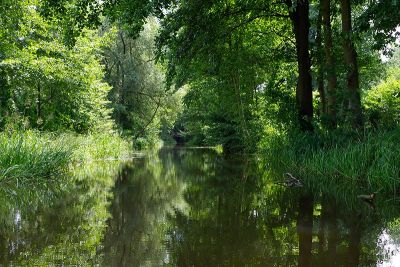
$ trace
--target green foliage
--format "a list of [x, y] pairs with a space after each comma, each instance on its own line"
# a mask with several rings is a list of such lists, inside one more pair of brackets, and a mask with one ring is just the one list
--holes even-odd
[[71, 157], [72, 149], [65, 144], [63, 138], [57, 139], [50, 135], [40, 135], [36, 132], [26, 132], [24, 133], [0, 134], [0, 166], [0, 183], [25, 184], [29, 184], [39, 180], [41, 182], [46, 183], [50, 181], [60, 174], [66, 171]]
[[399, 37], [399, 33], [398, 29], [399, 24], [398, 15], [400, 11], [400, 2], [396, 0], [390, 1], [375, 0], [369, 2], [364, 6], [362, 14], [357, 18], [356, 23], [358, 31], [363, 31], [367, 32], [374, 37], [375, 43], [375, 47], [379, 49], [389, 49], [388, 44], [394, 41]]
[[369, 122], [375, 127], [379, 127], [392, 128], [398, 126], [400, 122], [400, 79], [396, 79], [395, 77], [390, 77], [376, 87], [368, 91], [364, 99], [364, 103]]
[[[120, 27], [111, 48], [105, 50], [106, 56], [107, 80], [113, 87], [109, 98], [112, 102], [113, 116], [121, 130], [134, 137], [139, 148], [155, 142], [161, 126], [164, 139], [170, 132], [176, 139], [189, 140], [194, 144], [205, 145], [221, 144], [229, 151], [235, 152], [242, 151], [252, 152], [261, 138], [262, 129], [266, 124], [282, 131], [299, 128], [296, 115], [299, 111], [294, 94], [298, 87], [296, 65], [298, 57], [296, 53], [296, 39], [292, 27], [295, 2], [287, 1], [274, 4], [264, 1], [176, 1], [170, 0], [148, 1], [127, 0], [98, 2], [91, 0], [57, 1], [47, 0], [44, 6], [44, 13], [54, 16], [60, 16], [60, 21], [70, 20], [77, 29], [87, 26], [102, 14]], [[353, 114], [349, 113], [351, 97], [347, 87], [354, 84], [365, 92], [376, 85], [383, 75], [379, 54], [376, 49], [383, 40], [386, 45], [394, 34], [397, 22], [394, 18], [399, 5], [392, 3], [358, 1], [353, 4], [353, 18], [357, 26], [349, 41], [356, 46], [358, 54], [354, 60], [358, 66], [353, 74], [354, 83], [348, 83], [348, 67], [343, 60], [335, 60], [337, 83], [334, 95], [338, 126], [348, 128]], [[344, 58], [347, 53], [341, 43], [349, 36], [343, 36], [339, 10], [332, 8], [332, 36], [333, 40], [332, 55], [336, 58]], [[165, 114], [164, 106], [177, 101], [162, 90], [164, 81], [176, 90], [184, 86], [186, 94], [183, 111], [167, 108], [173, 116], [164, 117], [159, 114]], [[327, 40], [321, 40], [320, 47], [316, 47], [317, 18], [320, 2], [313, 2], [310, 8], [311, 29], [310, 40], [312, 51], [321, 50]], [[323, 73], [322, 80], [326, 80], [328, 71], [322, 54], [311, 64], [316, 73]], [[316, 127], [325, 127], [327, 116], [320, 110]], [[387, 13], [379, 11], [381, 7], [394, 7]], [[150, 15], [157, 15], [158, 21], [146, 19]], [[153, 64], [152, 59], [158, 59], [163, 65]], [[157, 54], [153, 52], [155, 35], [156, 39]], [[180, 113], [178, 122], [171, 131], [172, 125]]]
[[280, 134], [271, 130], [269, 138], [264, 144], [265, 160], [268, 165], [270, 172], [279, 177], [284, 173], [290, 173], [301, 179], [310, 188], [338, 196], [339, 195], [349, 197], [365, 192], [376, 192], [396, 194], [399, 183], [400, 168], [397, 163], [400, 159], [400, 152], [398, 144], [400, 138], [400, 130], [367, 133], [351, 132], [340, 130], [328, 133], [300, 134], [290, 135]]
[[12, 52], [6, 54], [0, 63], [1, 77], [7, 81], [7, 86], [3, 89], [9, 92], [3, 100], [3, 117], [0, 123], [4, 125], [8, 117], [17, 116], [29, 123], [28, 127], [33, 127], [44, 130], [73, 130], [80, 133], [87, 133], [93, 131], [111, 131], [113, 126], [109, 115], [111, 111], [107, 107], [108, 103], [106, 97], [111, 87], [102, 81], [104, 74], [100, 61], [101, 48], [108, 44], [108, 36], [99, 37], [94, 31], [86, 31], [78, 38], [75, 47], [71, 49], [63, 44], [59, 36], [60, 32], [60, 27], [45, 21], [40, 17], [35, 6], [36, 1], [32, 1], [21, 9], [22, 15], [19, 19], [19, 27], [16, 33], [18, 40]]
[[26, 132], [0, 133], [0, 148], [2, 152], [0, 155], [0, 183], [14, 185], [46, 184], [61, 179], [66, 172], [73, 164], [98, 160], [107, 160], [124, 159], [130, 156], [132, 145], [117, 135], [99, 134], [83, 136], [72, 134], [59, 134], [41, 133], [34, 131], [24, 131]]
[[167, 133], [172, 127], [174, 122], [180, 111], [181, 105], [181, 95], [170, 91], [166, 91], [164, 85], [165, 78], [163, 67], [155, 62], [154, 47], [154, 40], [158, 27], [157, 21], [152, 17], [144, 27], [145, 30], [141, 33], [137, 39], [133, 39], [128, 35], [126, 31], [120, 30], [115, 32], [112, 45], [104, 50], [105, 54], [106, 79], [113, 87], [109, 94], [109, 98], [113, 109], [113, 118], [123, 133], [132, 136], [136, 147], [140, 149], [155, 145], [159, 140], [160, 129], [163, 125]]
[[399, 125], [400, 121], [400, 50], [398, 47], [394, 54], [385, 65], [385, 71], [386, 77], [378, 84], [367, 91], [364, 96], [364, 106], [367, 118], [371, 126], [378, 127], [383, 129], [388, 128], [394, 128]]
[[[280, 79], [289, 80], [286, 75], [292, 71], [286, 66], [281, 65], [284, 58], [290, 57], [293, 47], [289, 44], [286, 50], [280, 49], [287, 43], [286, 36], [289, 29], [285, 23], [279, 24], [274, 20], [269, 21], [263, 20], [261, 15], [257, 13], [258, 8], [269, 5], [256, 1], [248, 6], [242, 3], [199, 1], [184, 1], [181, 5], [168, 14], [162, 22], [160, 35], [158, 39], [158, 47], [163, 59], [167, 61], [167, 84], [179, 87], [186, 85], [187, 94], [184, 101], [185, 108], [176, 130], [183, 133], [186, 138], [191, 138], [192, 142], [199, 145], [211, 145], [222, 144], [225, 152], [254, 152], [255, 144], [259, 141], [262, 125], [265, 121], [266, 113], [273, 113], [271, 106], [282, 94], [278, 97], [279, 91], [274, 97], [272, 92], [277, 92], [274, 87]], [[287, 98], [283, 96], [273, 112], [278, 112], [284, 110], [284, 103]], [[282, 31], [278, 34], [268, 32], [270, 27], [277, 27]], [[289, 91], [293, 90], [292, 82], [284, 83]], [[252, 11], [254, 12], [250, 19], [245, 16]]]
[[51, 19], [63, 25], [65, 30], [64, 35], [67, 44], [73, 45], [76, 37], [80, 36], [80, 31], [86, 27], [93, 28], [101, 25], [101, 16], [106, 15], [111, 21], [116, 22], [125, 30], [129, 31], [129, 35], [136, 37], [142, 31], [148, 17], [153, 14], [161, 15], [163, 12], [161, 8], [168, 8], [173, 1], [169, 0], [158, 0], [154, 1], [146, 0], [105, 0], [101, 1], [93, 0], [43, 0], [43, 6], [41, 10], [41, 14], [48, 19]]

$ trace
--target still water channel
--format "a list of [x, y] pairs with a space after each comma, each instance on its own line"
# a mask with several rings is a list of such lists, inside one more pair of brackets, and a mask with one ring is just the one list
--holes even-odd
[[336, 199], [333, 194], [305, 188], [287, 188], [276, 184], [266, 170], [266, 165], [261, 159], [227, 158], [209, 149], [164, 148], [155, 153], [124, 163], [108, 161], [79, 167], [73, 172], [73, 182], [55, 188], [2, 189], [0, 199], [0, 266], [350, 266], [400, 266], [400, 209], [389, 201], [380, 201], [373, 207], [355, 199], [352, 203], [347, 200]]

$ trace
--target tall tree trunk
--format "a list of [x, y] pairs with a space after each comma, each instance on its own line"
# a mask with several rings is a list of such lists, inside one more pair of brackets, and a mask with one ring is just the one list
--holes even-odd
[[348, 112], [351, 124], [353, 128], [361, 128], [363, 124], [361, 108], [361, 102], [359, 88], [359, 73], [357, 59], [357, 54], [351, 36], [352, 29], [351, 10], [351, 5], [350, 0], [340, 0], [341, 9], [342, 25], [343, 42], [344, 58], [347, 69], [347, 84]]
[[289, 9], [289, 15], [292, 22], [295, 36], [298, 67], [298, 72], [299, 76], [297, 85], [296, 94], [298, 110], [298, 115], [301, 129], [305, 131], [313, 131], [312, 121], [313, 115], [312, 92], [311, 62], [309, 51], [309, 32], [310, 28], [309, 13], [309, 0], [297, 0], [294, 8], [291, 0], [286, 0], [286, 3]]
[[337, 124], [336, 111], [336, 93], [337, 81], [336, 70], [335, 66], [336, 64], [333, 51], [333, 46], [331, 24], [331, 0], [321, 0], [322, 18], [323, 25], [324, 31], [325, 53], [326, 61], [326, 68], [328, 80], [328, 98], [327, 113], [329, 117], [329, 126], [335, 129]]
[[320, 98], [319, 114], [320, 116], [324, 116], [326, 114], [327, 110], [326, 96], [325, 92], [324, 83], [324, 65], [323, 63], [324, 61], [322, 53], [322, 16], [321, 7], [318, 13], [317, 25], [316, 46], [316, 57], [317, 61], [316, 63], [318, 67], [317, 78], [318, 90]]

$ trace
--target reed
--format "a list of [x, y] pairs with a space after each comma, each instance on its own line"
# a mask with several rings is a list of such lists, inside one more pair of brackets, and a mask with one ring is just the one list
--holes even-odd
[[27, 131], [29, 132], [7, 134], [3, 133], [0, 134], [0, 182], [5, 183], [10, 182], [18, 184], [26, 183], [33, 180], [38, 181], [45, 182], [53, 178], [58, 174], [62, 173], [67, 168], [72, 152], [70, 148], [64, 144], [62, 138], [56, 138], [50, 134], [42, 135], [36, 132]]
[[79, 135], [71, 133], [56, 134], [54, 133], [46, 133], [35, 131], [23, 131], [25, 132], [4, 133], [0, 133], [0, 184], [9, 183], [15, 185], [45, 183], [61, 178], [74, 164], [98, 160], [120, 159], [127, 158], [131, 153], [132, 145], [127, 141], [116, 135], [105, 134], [89, 135]]
[[266, 155], [266, 161], [274, 175], [289, 172], [302, 179], [305, 184], [312, 189], [327, 192], [337, 191], [343, 194], [352, 194], [370, 192], [386, 192], [395, 196], [400, 186], [400, 129], [390, 131], [361, 132], [335, 133], [316, 133], [310, 134], [298, 133], [292, 136], [276, 134], [270, 138], [264, 149], [264, 155]]

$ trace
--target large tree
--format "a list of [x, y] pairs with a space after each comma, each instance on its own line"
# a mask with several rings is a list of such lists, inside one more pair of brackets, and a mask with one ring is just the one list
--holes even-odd
[[101, 56], [99, 52], [108, 42], [108, 35], [99, 38], [96, 31], [85, 30], [81, 36], [77, 38], [73, 50], [65, 45], [61, 37], [64, 29], [61, 25], [43, 20], [38, 11], [41, 7], [41, 2], [37, 0], [16, 2], [9, 18], [2, 18], [9, 22], [8, 29], [1, 29], [1, 34], [7, 42], [7, 49], [0, 51], [0, 59], [1, 107], [3, 115], [2, 126], [34, 127], [45, 130], [72, 130], [83, 133], [100, 129], [106, 131], [112, 129], [112, 123], [109, 119], [110, 111], [106, 97], [111, 87], [103, 81], [104, 73], [100, 60]]
[[353, 128], [361, 128], [363, 124], [361, 105], [361, 101], [359, 83], [359, 71], [358, 67], [357, 54], [354, 43], [352, 35], [352, 25], [351, 4], [351, 0], [340, 0], [341, 11], [342, 27], [343, 46], [344, 58], [347, 70], [347, 89], [346, 93], [347, 105], [348, 112], [351, 124]]
[[[92, 15], [101, 10], [111, 18], [118, 21], [129, 29], [132, 34], [137, 33], [142, 26], [146, 17], [150, 14], [157, 14], [162, 20], [162, 32], [159, 44], [161, 55], [168, 51], [174, 53], [174, 58], [169, 57], [169, 79], [176, 81], [180, 86], [183, 76], [176, 72], [181, 66], [181, 70], [185, 69], [186, 64], [198, 53], [209, 47], [223, 43], [225, 39], [234, 32], [239, 31], [255, 21], [268, 21], [280, 19], [284, 25], [287, 18], [292, 24], [296, 46], [299, 78], [296, 91], [299, 123], [302, 130], [312, 130], [312, 119], [313, 115], [311, 65], [309, 50], [309, 31], [310, 27], [309, 16], [309, 0], [279, 2], [251, 1], [238, 1], [234, 2], [226, 1], [177, 1], [169, 0], [147, 1], [128, 0], [106, 1], [101, 5], [95, 1], [75, 0], [77, 6], [82, 10], [87, 10], [87, 16], [82, 16], [80, 12], [75, 11], [78, 20], [77, 25], [83, 25], [91, 22]], [[50, 10], [65, 10], [68, 6], [66, 1], [55, 1], [48, 0]], [[235, 19], [240, 23], [234, 23]], [[200, 48], [196, 44], [201, 44]]]
[[310, 50], [309, 39], [310, 26], [309, 11], [309, 0], [300, 0], [293, 2], [291, 0], [287, 0], [286, 3], [290, 18], [293, 24], [293, 30], [295, 38], [297, 55], [298, 71], [298, 82], [296, 91], [296, 95], [298, 107], [298, 115], [301, 129], [306, 130], [313, 130], [312, 121], [313, 116], [312, 93], [311, 61], [309, 50]]
[[156, 20], [153, 18], [148, 20], [144, 30], [137, 38], [133, 38], [124, 30], [109, 26], [115, 33], [113, 40], [112, 45], [104, 49], [104, 59], [106, 74], [105, 80], [112, 86], [109, 96], [113, 110], [113, 117], [120, 129], [127, 134], [131, 134], [136, 139], [145, 140], [151, 143], [157, 141], [161, 122], [168, 128], [175, 119], [180, 108], [179, 99], [178, 94], [174, 94], [166, 91], [164, 87], [165, 75], [161, 66], [154, 61], [154, 39], [158, 29]]
[[336, 117], [336, 89], [337, 85], [336, 64], [334, 53], [333, 41], [331, 23], [331, 0], [321, 0], [320, 4], [321, 6], [323, 27], [324, 35], [323, 33], [324, 38], [325, 62], [325, 67], [327, 74], [328, 79], [327, 94], [327, 114], [329, 117], [329, 125], [334, 128], [337, 122]]

